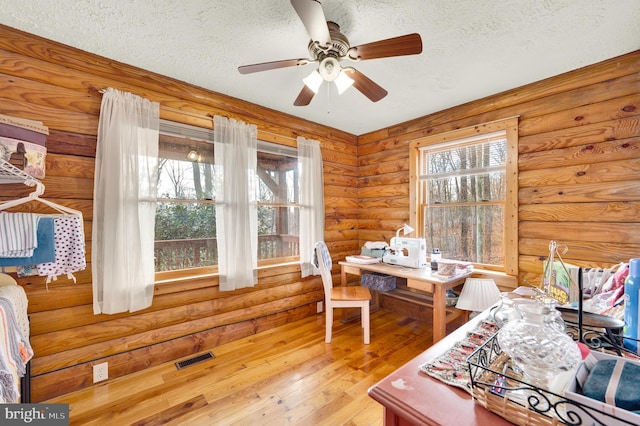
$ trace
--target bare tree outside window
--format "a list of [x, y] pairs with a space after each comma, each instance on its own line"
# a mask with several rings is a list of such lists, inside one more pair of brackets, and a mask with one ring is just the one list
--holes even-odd
[[424, 196], [424, 202], [421, 206], [424, 217], [424, 235], [430, 248], [439, 248], [447, 258], [483, 264], [503, 265], [504, 261], [503, 245], [504, 209], [506, 186], [505, 173], [506, 151], [506, 138], [502, 135], [492, 135], [491, 138], [483, 137], [476, 140], [453, 141], [441, 146], [437, 145], [421, 148], [420, 167], [420, 182]]

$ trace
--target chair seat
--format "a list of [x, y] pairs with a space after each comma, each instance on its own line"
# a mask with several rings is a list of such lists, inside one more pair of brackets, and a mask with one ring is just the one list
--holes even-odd
[[331, 288], [331, 300], [347, 301], [345, 300], [356, 301], [371, 300], [371, 295], [369, 290], [367, 287], [357, 286], [339, 286]]

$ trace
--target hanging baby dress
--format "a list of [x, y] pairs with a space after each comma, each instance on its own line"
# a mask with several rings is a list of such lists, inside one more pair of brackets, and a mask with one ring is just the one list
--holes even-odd
[[86, 269], [85, 248], [85, 243], [83, 225], [83, 221], [81, 216], [65, 215], [54, 217], [54, 231], [55, 261], [39, 264], [37, 265], [38, 275], [43, 276], [47, 276], [47, 284], [52, 280], [56, 280], [57, 276], [65, 274], [75, 282], [74, 272], [80, 271]]

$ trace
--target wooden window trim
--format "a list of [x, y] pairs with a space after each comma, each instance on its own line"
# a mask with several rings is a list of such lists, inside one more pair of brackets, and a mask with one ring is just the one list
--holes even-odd
[[420, 193], [419, 165], [420, 157], [420, 148], [427, 146], [478, 136], [499, 131], [505, 131], [507, 140], [507, 161], [505, 166], [506, 186], [504, 219], [505, 223], [504, 241], [505, 273], [510, 276], [518, 276], [518, 124], [519, 116], [512, 117], [429, 136], [415, 140], [410, 143], [410, 225], [415, 229], [424, 229], [424, 220], [419, 211], [419, 203], [417, 198]]

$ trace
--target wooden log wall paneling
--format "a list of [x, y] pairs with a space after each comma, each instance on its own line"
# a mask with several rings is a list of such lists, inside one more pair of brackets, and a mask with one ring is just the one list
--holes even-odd
[[409, 144], [413, 139], [519, 115], [519, 233], [518, 246], [506, 250], [518, 250], [519, 284], [539, 284], [542, 273], [542, 263], [548, 254], [549, 240], [555, 240], [569, 248], [563, 259], [582, 266], [610, 266], [640, 255], [640, 50], [538, 82], [363, 135], [358, 137], [359, 231], [360, 245], [369, 240], [388, 240], [403, 223], [409, 221]]
[[[261, 268], [256, 288], [220, 293], [216, 278], [157, 283], [153, 304], [150, 308], [131, 314], [93, 315], [91, 276], [91, 237], [94, 160], [101, 98], [100, 89], [111, 87], [136, 94], [161, 103], [161, 118], [210, 128], [212, 114], [219, 114], [256, 124], [262, 140], [293, 146], [298, 135], [321, 141], [324, 166], [326, 217], [326, 239], [335, 261], [358, 248], [357, 157], [357, 138], [353, 135], [313, 123], [75, 49], [0, 25], [0, 113], [41, 121], [50, 128], [44, 194], [46, 198], [82, 211], [84, 215], [88, 268], [76, 274], [77, 284], [62, 276], [46, 288], [43, 277], [17, 278], [28, 294], [31, 325], [31, 339], [35, 354], [32, 363], [32, 401], [38, 402], [91, 385], [93, 364], [109, 362], [109, 377], [113, 378], [207, 349], [214, 349], [217, 345], [317, 313], [317, 302], [324, 299], [320, 277], [301, 279], [298, 264]], [[22, 184], [2, 184], [0, 188], [0, 201], [25, 196], [31, 190]], [[50, 213], [43, 204], [31, 203], [20, 208]], [[333, 274], [339, 279], [337, 263]]]
[[[405, 221], [409, 221], [409, 142], [420, 137], [519, 115], [519, 247], [519, 252], [519, 280], [538, 283], [549, 240], [553, 239], [570, 246], [565, 260], [583, 265], [610, 265], [640, 255], [640, 195], [638, 174], [640, 167], [640, 51], [370, 133], [359, 137], [271, 110], [5, 27], [0, 25], [0, 113], [41, 121], [49, 127], [46, 185], [46, 198], [84, 212], [88, 262], [90, 258], [94, 159], [101, 96], [99, 90], [111, 86], [161, 103], [161, 118], [207, 127], [216, 113], [258, 125], [260, 139], [293, 146], [298, 135], [321, 141], [325, 184], [325, 237], [335, 261], [357, 252], [366, 240], [388, 240]], [[28, 295], [34, 358], [32, 362], [32, 398], [35, 403], [91, 385], [93, 364], [108, 361], [111, 379], [205, 349], [214, 349], [219, 344], [316, 313], [316, 303], [323, 298], [319, 277], [301, 279], [297, 264], [260, 269], [258, 286], [233, 292], [219, 292], [216, 277], [157, 284], [152, 308], [131, 314], [92, 315], [91, 264], [86, 270], [76, 274], [77, 284], [61, 277], [46, 288], [43, 277], [18, 278]], [[21, 184], [0, 185], [0, 201], [23, 196], [30, 190]], [[24, 207], [34, 211], [49, 212], [34, 202]], [[339, 279], [339, 268], [334, 264], [334, 279]]]

